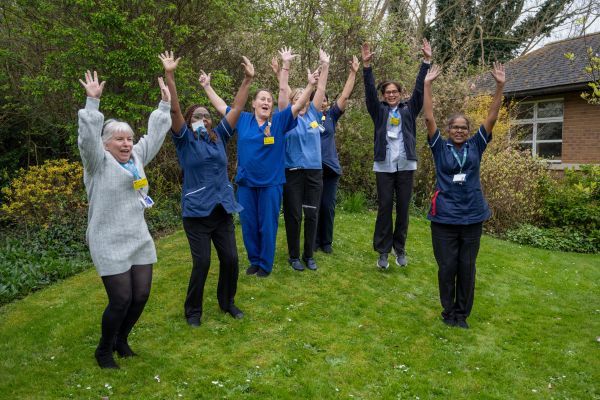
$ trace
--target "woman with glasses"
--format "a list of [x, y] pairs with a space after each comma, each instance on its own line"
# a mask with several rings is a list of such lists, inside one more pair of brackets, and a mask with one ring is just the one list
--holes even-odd
[[472, 309], [474, 294], [476, 260], [479, 249], [483, 222], [490, 217], [490, 211], [482, 193], [480, 179], [480, 166], [482, 155], [492, 137], [492, 130], [498, 117], [505, 80], [505, 72], [502, 64], [495, 62], [491, 73], [496, 82], [496, 90], [486, 118], [475, 134], [469, 137], [470, 123], [464, 114], [454, 114], [448, 119], [446, 130], [449, 138], [445, 141], [441, 136], [433, 115], [432, 94], [432, 83], [442, 71], [436, 64], [426, 75], [424, 86], [424, 114], [428, 135], [428, 142], [432, 152], [436, 170], [436, 188], [432, 200], [428, 218], [431, 222], [432, 242], [435, 257], [438, 264], [438, 278], [443, 322], [448, 325], [468, 329], [466, 320]]
[[[412, 193], [414, 172], [417, 167], [416, 138], [416, 119], [422, 107], [423, 97], [423, 80], [430, 66], [432, 52], [429, 43], [424, 38], [422, 50], [424, 58], [419, 70], [412, 96], [406, 101], [402, 101], [403, 89], [398, 82], [386, 80], [378, 86], [384, 101], [379, 101], [371, 64], [373, 55], [368, 44], [363, 44], [362, 49], [363, 73], [367, 109], [374, 123], [374, 160], [373, 169], [376, 175], [378, 210], [373, 240], [373, 248], [380, 254], [376, 265], [383, 270], [389, 268], [388, 253], [394, 252], [397, 266], [407, 266], [405, 247], [409, 218], [409, 205]], [[392, 214], [394, 193], [396, 198], [396, 219], [394, 228], [392, 228]]]
[[192, 105], [182, 115], [175, 84], [174, 73], [180, 58], [175, 59], [172, 52], [166, 52], [160, 55], [165, 71], [167, 83], [172, 96], [172, 137], [175, 144], [178, 158], [184, 177], [182, 195], [183, 226], [187, 236], [193, 260], [193, 265], [184, 306], [185, 316], [188, 324], [193, 327], [200, 327], [203, 310], [203, 292], [210, 265], [211, 253], [211, 239], [217, 252], [220, 264], [217, 297], [220, 308], [234, 318], [239, 319], [243, 317], [242, 311], [234, 304], [239, 270], [238, 258], [232, 214], [241, 211], [242, 207], [235, 201], [234, 192], [227, 173], [227, 158], [225, 146], [233, 134], [247, 98], [250, 85], [254, 76], [254, 67], [247, 58], [243, 56], [244, 79], [236, 96], [230, 112], [214, 128], [208, 109], [199, 105]]

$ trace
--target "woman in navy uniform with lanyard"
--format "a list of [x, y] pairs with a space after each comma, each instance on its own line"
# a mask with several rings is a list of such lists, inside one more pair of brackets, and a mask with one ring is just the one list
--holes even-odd
[[[238, 201], [244, 208], [240, 215], [243, 238], [250, 264], [246, 271], [247, 275], [269, 276], [273, 267], [278, 221], [282, 195], [282, 188], [285, 181], [284, 161], [285, 145], [285, 133], [294, 127], [299, 111], [305, 106], [318, 79], [318, 72], [308, 72], [308, 83], [303, 93], [295, 104], [291, 105], [272, 115], [273, 105], [273, 96], [268, 90], [262, 89], [258, 90], [252, 103], [254, 113], [242, 112], [237, 125], [238, 135], [238, 166], [236, 178]], [[222, 116], [228, 112], [228, 106], [214, 91], [210, 85], [210, 75], [204, 74], [204, 82], [201, 82], [212, 104]], [[284, 63], [280, 83], [280, 90], [287, 88], [288, 80], [289, 64], [294, 57], [291, 48], [282, 48], [279, 53]]]
[[432, 241], [434, 253], [439, 268], [438, 277], [443, 322], [448, 325], [469, 328], [466, 320], [472, 309], [474, 294], [476, 260], [479, 249], [483, 222], [490, 217], [490, 211], [482, 193], [480, 178], [480, 165], [482, 155], [492, 137], [492, 130], [497, 119], [502, 100], [502, 94], [505, 82], [505, 72], [502, 64], [495, 62], [491, 73], [496, 82], [496, 90], [486, 118], [475, 134], [469, 137], [470, 123], [466, 116], [459, 114], [452, 115], [448, 120], [446, 128], [449, 137], [448, 141], [442, 138], [433, 116], [432, 93], [432, 83], [442, 71], [436, 64], [426, 75], [424, 89], [424, 115], [428, 133], [428, 140], [434, 159], [436, 175], [436, 187], [428, 217], [431, 222]]
[[[429, 67], [432, 53], [429, 43], [424, 38], [422, 50], [424, 58], [420, 68], [412, 95], [407, 102], [401, 102], [402, 88], [400, 84], [393, 81], [385, 81], [379, 85], [384, 101], [379, 101], [371, 64], [372, 56], [369, 45], [365, 43], [362, 48], [363, 74], [367, 109], [374, 123], [374, 160], [373, 169], [376, 175], [378, 210], [373, 239], [373, 248], [380, 254], [376, 265], [383, 270], [389, 268], [388, 253], [394, 252], [397, 265], [407, 266], [405, 247], [409, 218], [409, 206], [412, 193], [414, 172], [417, 167], [416, 140], [416, 119], [422, 107], [423, 95], [423, 81]], [[394, 192], [396, 197], [396, 217], [395, 226], [392, 231], [392, 213]]]
[[119, 368], [113, 357], [114, 350], [122, 357], [136, 356], [128, 344], [128, 336], [142, 313], [150, 293], [152, 278], [152, 266], [157, 260], [155, 247], [144, 218], [144, 210], [154, 204], [148, 193], [149, 187], [144, 168], [155, 156], [161, 147], [171, 122], [169, 90], [159, 77], [162, 99], [158, 108], [150, 115], [147, 132], [134, 146], [132, 128], [125, 122], [110, 119], [105, 122], [103, 114], [98, 110], [105, 82], [100, 83], [96, 72], [86, 71], [85, 81], [79, 80], [85, 89], [87, 96], [85, 108], [79, 111], [78, 145], [84, 168], [84, 180], [89, 206], [86, 238], [94, 265], [102, 279], [109, 301], [102, 317], [102, 336], [94, 355], [100, 368]]
[[164, 66], [168, 86], [172, 96], [172, 137], [175, 144], [178, 158], [184, 176], [182, 198], [183, 225], [188, 239], [193, 260], [193, 265], [184, 306], [185, 316], [189, 326], [200, 327], [203, 308], [203, 292], [210, 265], [212, 240], [218, 255], [220, 264], [217, 297], [220, 308], [225, 312], [238, 319], [243, 317], [243, 312], [234, 304], [239, 270], [238, 258], [232, 214], [241, 211], [242, 207], [235, 201], [233, 188], [228, 178], [227, 167], [226, 143], [231, 138], [248, 96], [249, 88], [254, 76], [254, 68], [247, 58], [243, 57], [244, 78], [230, 111], [213, 130], [211, 117], [206, 108], [196, 105], [189, 107], [184, 116], [179, 105], [174, 76], [174, 72], [180, 59], [175, 59], [172, 52], [166, 52], [160, 56]]

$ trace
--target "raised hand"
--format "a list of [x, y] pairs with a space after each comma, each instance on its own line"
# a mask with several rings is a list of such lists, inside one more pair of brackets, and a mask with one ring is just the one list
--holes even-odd
[[165, 51], [165, 52], [159, 55], [159, 57], [162, 62], [165, 72], [172, 72], [177, 68], [178, 64], [181, 59], [181, 57], [180, 57], [176, 59], [174, 57], [173, 51]]
[[171, 100], [171, 96], [169, 88], [166, 86], [162, 77], [158, 77], [158, 81], [161, 92], [161, 95], [162, 101], [166, 102], [170, 102]]
[[316, 85], [318, 81], [319, 77], [319, 68], [318, 68], [313, 72], [309, 71], [311, 70], [307, 68], [308, 78], [308, 82], [312, 85]]
[[271, 60], [271, 67], [276, 76], [279, 76], [280, 68], [278, 61], [278, 59], [275, 55]]
[[359, 62], [357, 57], [355, 56], [353, 56], [352, 61], [349, 62], [350, 67], [353, 72], [355, 73], [358, 71], [359, 67]]
[[241, 64], [244, 69], [245, 77], [249, 78], [253, 78], [255, 74], [254, 67], [247, 57], [243, 56], [242, 57], [243, 61]]
[[502, 63], [498, 62], [494, 62], [493, 64], [493, 68], [491, 72], [491, 74], [494, 78], [498, 85], [499, 84], [504, 84], [506, 80], [505, 71], [504, 65]]
[[362, 59], [363, 64], [368, 65], [372, 60], [374, 54], [375, 53], [371, 52], [370, 46], [369, 44], [365, 42], [361, 47], [361, 51]]
[[293, 51], [291, 47], [283, 47], [283, 48], [279, 50], [279, 53], [281, 58], [284, 63], [289, 63], [295, 58], [299, 56], [297, 54], [293, 54]]
[[441, 73], [442, 72], [442, 68], [438, 65], [436, 64], [431, 67], [428, 71], [425, 78], [425, 83], [430, 83], [436, 79]]
[[319, 49], [319, 62], [321, 65], [330, 63], [330, 56], [326, 52], [321, 49]]
[[423, 44], [421, 48], [422, 54], [423, 52], [423, 57], [425, 61], [430, 62], [432, 58], [432, 51], [431, 46], [427, 39], [423, 37]]
[[86, 90], [86, 95], [93, 98], [100, 99], [104, 86], [106, 82], [104, 81], [99, 84], [98, 75], [96, 71], [93, 72], [93, 75], [88, 69], [85, 74], [85, 82], [80, 79], [78, 80]]
[[206, 72], [202, 70], [201, 69], [201, 73], [199, 77], [199, 81], [200, 85], [204, 88], [210, 87], [211, 74], [206, 74]]

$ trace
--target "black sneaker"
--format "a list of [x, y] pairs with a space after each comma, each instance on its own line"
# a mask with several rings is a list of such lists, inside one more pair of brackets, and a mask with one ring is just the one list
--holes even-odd
[[377, 263], [377, 267], [383, 270], [387, 270], [389, 268], [388, 257], [388, 253], [380, 253]]
[[264, 270], [261, 268], [259, 268], [258, 272], [256, 274], [257, 277], [261, 278], [265, 278], [269, 276], [270, 274], [271, 273]]
[[246, 274], [248, 275], [252, 275], [257, 274], [260, 268], [258, 266], [252, 265], [246, 269]]
[[290, 266], [295, 270], [298, 271], [302, 271], [306, 268], [304, 266], [299, 259], [289, 259]]
[[307, 268], [313, 271], [317, 270], [317, 265], [314, 259], [315, 258], [309, 257], [311, 258], [303, 258], [303, 260], [305, 263]]
[[325, 245], [321, 247], [321, 249], [322, 251], [327, 254], [331, 254], [333, 251], [332, 246], [330, 245]]
[[228, 310], [225, 310], [225, 312], [230, 314], [234, 319], [241, 319], [244, 317], [244, 313], [238, 308], [233, 304], [231, 304]]
[[201, 318], [199, 317], [190, 317], [186, 319], [188, 325], [194, 328], [196, 328], [200, 327], [201, 323]]
[[457, 325], [457, 321], [454, 319], [450, 319], [442, 318], [443, 323], [451, 327], [456, 327]]
[[469, 329], [469, 325], [467, 324], [466, 320], [457, 320], [456, 322], [456, 326], [457, 326], [464, 329]]

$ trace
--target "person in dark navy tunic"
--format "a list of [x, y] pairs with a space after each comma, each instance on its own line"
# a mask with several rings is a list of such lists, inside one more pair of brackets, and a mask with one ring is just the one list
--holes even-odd
[[204, 287], [210, 265], [211, 239], [218, 254], [220, 266], [217, 296], [220, 308], [236, 319], [243, 318], [243, 313], [234, 303], [239, 271], [238, 258], [232, 213], [242, 211], [242, 207], [236, 202], [232, 185], [228, 178], [225, 144], [231, 137], [248, 96], [249, 88], [254, 76], [254, 67], [247, 58], [243, 56], [244, 79], [236, 96], [230, 112], [213, 129], [211, 115], [206, 108], [198, 105], [190, 106], [184, 116], [179, 105], [174, 76], [174, 72], [180, 59], [175, 59], [172, 52], [166, 52], [160, 56], [164, 66], [168, 85], [172, 95], [172, 137], [175, 144], [178, 158], [184, 177], [182, 195], [183, 226], [189, 242], [193, 260], [193, 265], [184, 306], [186, 320], [190, 326], [197, 327], [201, 324], [203, 296]]
[[498, 117], [505, 80], [505, 72], [502, 64], [496, 62], [491, 73], [496, 81], [496, 90], [486, 118], [475, 134], [469, 137], [470, 123], [466, 116], [459, 114], [452, 115], [448, 120], [446, 130], [450, 139], [443, 140], [433, 115], [432, 94], [432, 83], [442, 71], [437, 65], [432, 67], [425, 77], [423, 110], [428, 133], [428, 140], [435, 164], [436, 178], [436, 187], [427, 218], [431, 221], [432, 243], [435, 257], [439, 267], [438, 278], [443, 322], [448, 325], [469, 328], [466, 319], [470, 314], [473, 304], [476, 266], [476, 260], [479, 249], [483, 222], [490, 217], [490, 211], [482, 192], [480, 180], [480, 166], [482, 155], [492, 137], [492, 130]]

